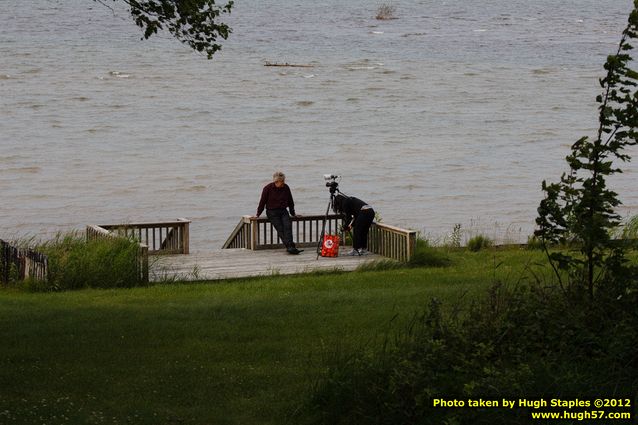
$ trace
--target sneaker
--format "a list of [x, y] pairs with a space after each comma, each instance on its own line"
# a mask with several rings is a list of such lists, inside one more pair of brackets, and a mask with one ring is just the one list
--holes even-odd
[[366, 249], [359, 249], [359, 255], [368, 255], [371, 253]]
[[292, 255], [298, 255], [301, 251], [294, 247], [292, 247], [287, 249], [287, 252]]
[[361, 254], [359, 250], [354, 249], [346, 255], [350, 256], [360, 256]]

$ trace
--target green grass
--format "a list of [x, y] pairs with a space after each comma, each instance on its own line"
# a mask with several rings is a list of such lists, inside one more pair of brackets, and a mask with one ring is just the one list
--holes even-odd
[[543, 259], [542, 254], [528, 251], [483, 251], [476, 253], [450, 252], [451, 266], [443, 268], [417, 268], [337, 274], [265, 278], [212, 283], [162, 285], [145, 288], [99, 290], [95, 289], [58, 293], [32, 293], [10, 289], [0, 290], [0, 424], [85, 423], [106, 424], [281, 424], [301, 404], [309, 389], [325, 369], [333, 353], [381, 342], [389, 328], [403, 325], [435, 297], [450, 305], [471, 300], [495, 279], [516, 282], [523, 274], [526, 263]]

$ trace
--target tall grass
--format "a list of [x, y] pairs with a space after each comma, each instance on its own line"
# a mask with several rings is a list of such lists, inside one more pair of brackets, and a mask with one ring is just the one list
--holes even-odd
[[483, 235], [478, 235], [473, 237], [468, 241], [467, 248], [471, 251], [476, 252], [482, 249], [491, 247], [493, 244], [492, 240]]
[[415, 252], [411, 259], [409, 260], [408, 265], [412, 267], [443, 267], [451, 265], [451, 260], [444, 250], [436, 247], [431, 246], [430, 242], [426, 239], [418, 238], [416, 242], [416, 247]]
[[621, 239], [638, 239], [638, 215], [631, 217], [625, 222], [620, 235]]
[[138, 256], [138, 245], [135, 241], [124, 238], [101, 239], [87, 241], [78, 231], [64, 234], [59, 234], [53, 239], [39, 244], [35, 249], [49, 257], [49, 273], [47, 282], [35, 281], [26, 281], [25, 286], [29, 289], [39, 291], [54, 291], [87, 288], [105, 288], [132, 287], [139, 284]]
[[367, 271], [377, 271], [398, 269], [405, 268], [430, 267], [445, 267], [451, 265], [452, 261], [443, 248], [431, 246], [429, 241], [421, 238], [417, 238], [415, 251], [412, 257], [407, 263], [403, 263], [389, 259], [385, 259], [366, 262], [360, 265], [356, 270], [360, 272]]

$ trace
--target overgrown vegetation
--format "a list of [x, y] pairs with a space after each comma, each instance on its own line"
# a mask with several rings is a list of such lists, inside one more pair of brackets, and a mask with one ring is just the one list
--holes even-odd
[[382, 349], [362, 349], [355, 353], [342, 352], [322, 381], [318, 382], [304, 411], [310, 412], [303, 423], [326, 424], [506, 424], [531, 422], [530, 409], [454, 409], [434, 408], [434, 399], [459, 400], [477, 399], [490, 400], [537, 398], [583, 399], [600, 397], [625, 398], [635, 402], [638, 389], [638, 361], [636, 354], [638, 317], [635, 313], [636, 296], [617, 301], [613, 306], [593, 306], [577, 303], [564, 297], [557, 287], [546, 288], [536, 284], [520, 285], [510, 288], [496, 282], [485, 298], [461, 314], [459, 308], [447, 315], [442, 312], [441, 303], [434, 299], [427, 310], [398, 332], [388, 335]]
[[42, 243], [35, 249], [49, 257], [49, 274], [47, 282], [35, 281], [26, 281], [25, 286], [31, 290], [44, 291], [55, 291], [86, 288], [106, 288], [131, 287], [139, 285], [138, 252], [138, 245], [135, 241], [124, 238], [103, 239], [87, 241], [80, 233], [58, 234], [54, 239]]

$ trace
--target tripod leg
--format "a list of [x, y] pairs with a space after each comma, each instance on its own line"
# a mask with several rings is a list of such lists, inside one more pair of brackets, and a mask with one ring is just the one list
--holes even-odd
[[322, 224], [322, 228], [317, 247], [317, 261], [321, 253], [321, 249], [323, 242], [323, 238], [325, 234], [325, 230], [328, 214], [333, 201], [332, 200], [332, 196], [329, 202], [324, 216]]

